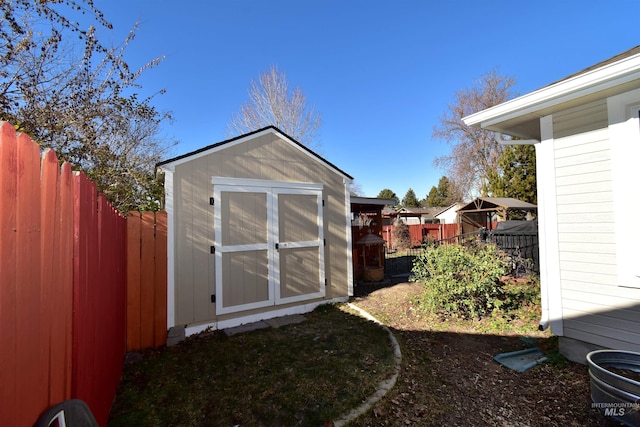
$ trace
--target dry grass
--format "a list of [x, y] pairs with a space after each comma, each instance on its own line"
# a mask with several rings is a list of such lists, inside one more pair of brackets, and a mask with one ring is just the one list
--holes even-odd
[[[348, 311], [345, 305], [323, 307], [307, 315], [306, 322], [277, 329], [262, 330], [229, 337], [219, 332], [191, 339], [176, 347], [145, 353], [140, 361], [127, 365], [121, 389], [113, 408], [111, 426], [233, 426], [326, 426], [358, 406], [374, 392], [378, 383], [392, 373], [394, 359], [386, 331]], [[444, 319], [423, 312], [417, 302], [424, 289], [418, 283], [401, 283], [383, 288], [360, 288], [353, 302], [387, 324], [398, 340], [402, 353], [402, 367], [395, 386], [372, 409], [355, 420], [351, 425], [369, 427], [420, 425], [425, 426], [472, 426], [489, 425], [512, 426], [616, 426], [591, 407], [588, 373], [585, 366], [569, 362], [558, 354], [556, 338], [537, 330], [540, 309], [538, 304], [526, 305], [515, 311], [495, 313], [480, 320]], [[492, 359], [497, 354], [521, 349], [531, 345], [521, 340], [523, 336], [532, 338], [550, 360], [522, 374], [505, 368]]]
[[228, 337], [222, 331], [191, 338], [177, 346], [144, 353], [139, 361], [126, 365], [123, 380], [111, 414], [110, 426], [186, 425], [190, 426], [273, 425], [322, 425], [340, 417], [359, 405], [373, 393], [380, 382], [392, 373], [394, 361], [388, 335], [381, 327], [354, 314], [344, 305], [326, 305], [305, 316], [307, 320], [299, 324], [244, 333]]

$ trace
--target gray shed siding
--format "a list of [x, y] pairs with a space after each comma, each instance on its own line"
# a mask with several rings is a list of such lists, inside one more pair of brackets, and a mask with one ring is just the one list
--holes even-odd
[[[273, 181], [323, 184], [325, 238], [327, 242], [325, 250], [325, 267], [327, 282], [325, 299], [348, 297], [348, 251], [346, 189], [343, 177], [273, 133], [268, 133], [236, 145], [220, 149], [214, 153], [196, 157], [175, 166], [173, 196], [175, 216], [175, 268], [174, 272], [175, 288], [175, 325], [208, 323], [231, 318], [239, 314], [217, 315], [210, 296], [215, 293], [215, 262], [210, 250], [214, 237], [214, 211], [208, 200], [213, 194], [212, 177], [240, 178]], [[252, 313], [270, 311], [266, 308], [254, 310]]]

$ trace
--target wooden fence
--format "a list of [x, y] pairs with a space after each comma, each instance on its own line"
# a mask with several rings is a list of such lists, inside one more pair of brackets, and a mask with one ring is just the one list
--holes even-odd
[[[54, 151], [44, 151], [26, 135], [17, 136], [10, 123], [0, 123], [0, 326], [0, 426], [31, 426], [42, 412], [52, 405], [70, 398], [78, 398], [86, 401], [100, 425], [106, 425], [110, 408], [121, 378], [125, 349], [164, 345], [166, 332], [166, 214], [159, 214], [154, 223], [153, 214], [132, 215], [129, 222], [110, 206], [103, 195], [97, 193], [95, 185], [82, 173], [74, 173], [68, 163], [60, 165]], [[136, 281], [127, 273], [127, 268], [139, 271]], [[134, 231], [127, 237], [127, 228]]]
[[[453, 237], [459, 234], [460, 224], [412, 224], [408, 226], [411, 238], [411, 243], [413, 247], [418, 247], [428, 240], [440, 240]], [[393, 235], [394, 225], [384, 225], [382, 232], [382, 236], [386, 241], [387, 249], [394, 249]]]
[[71, 397], [84, 400], [91, 409], [100, 425], [106, 425], [111, 405], [121, 378], [123, 359], [125, 353], [126, 313], [126, 219], [110, 206], [102, 194], [98, 194], [94, 183], [81, 173], [74, 175], [74, 220], [73, 291], [72, 380]]
[[130, 212], [127, 218], [127, 233], [128, 239], [127, 260], [127, 350], [130, 351], [159, 346], [166, 344], [167, 328], [167, 217], [166, 212], [145, 212], [141, 214]]

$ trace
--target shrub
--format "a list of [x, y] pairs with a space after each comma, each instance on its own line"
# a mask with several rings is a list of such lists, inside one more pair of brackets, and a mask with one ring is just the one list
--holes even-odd
[[419, 304], [425, 309], [443, 316], [459, 316], [464, 318], [481, 317], [500, 307], [505, 299], [505, 295], [501, 279], [507, 270], [507, 262], [505, 257], [495, 246], [478, 243], [467, 245], [443, 245], [433, 248], [429, 248], [422, 254], [415, 258], [412, 270], [415, 281], [423, 282], [425, 286], [425, 291]]
[[406, 223], [399, 220], [395, 222], [394, 227], [392, 232], [393, 242], [394, 247], [399, 250], [405, 250], [411, 247], [411, 238], [409, 229]]

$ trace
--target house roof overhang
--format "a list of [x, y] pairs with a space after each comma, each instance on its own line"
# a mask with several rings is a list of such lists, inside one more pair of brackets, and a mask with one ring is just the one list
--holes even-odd
[[640, 87], [640, 46], [636, 47], [559, 81], [522, 96], [495, 106], [467, 116], [462, 119], [466, 125], [477, 127], [522, 138], [540, 140], [540, 118], [562, 110], [621, 93]]

